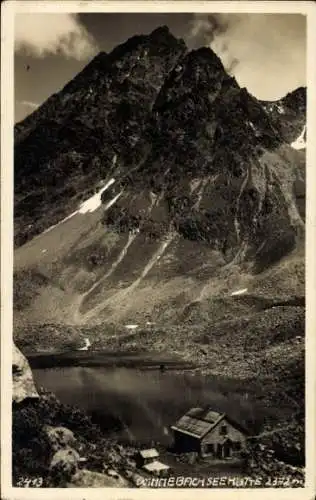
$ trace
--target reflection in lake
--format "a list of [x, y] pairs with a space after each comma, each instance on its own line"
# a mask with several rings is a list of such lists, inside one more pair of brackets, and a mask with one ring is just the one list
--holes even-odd
[[169, 426], [191, 407], [203, 406], [209, 406], [218, 411], [228, 412], [231, 416], [245, 423], [253, 416], [253, 404], [244, 394], [240, 393], [215, 390], [214, 379], [191, 373], [154, 370], [141, 370], [128, 368], [80, 367], [33, 369], [34, 377], [37, 385], [54, 392], [61, 402], [77, 406], [89, 412], [100, 425], [109, 429], [123, 440], [138, 441], [149, 443], [152, 439], [167, 444], [170, 438]]

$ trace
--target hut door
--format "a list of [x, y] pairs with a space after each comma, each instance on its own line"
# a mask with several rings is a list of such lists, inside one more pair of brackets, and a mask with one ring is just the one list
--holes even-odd
[[224, 454], [223, 458], [227, 458], [231, 457], [232, 453], [231, 441], [227, 441], [223, 446], [223, 454]]
[[217, 454], [219, 458], [224, 458], [224, 446], [222, 444], [218, 444], [217, 450]]
[[228, 458], [232, 456], [232, 452], [231, 443], [228, 441], [223, 444], [219, 444], [218, 447], [218, 456], [223, 459]]

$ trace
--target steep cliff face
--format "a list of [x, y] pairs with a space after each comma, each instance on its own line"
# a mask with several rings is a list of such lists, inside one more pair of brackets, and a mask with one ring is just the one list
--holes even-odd
[[153, 105], [168, 75], [186, 49], [184, 43], [175, 39], [166, 28], [155, 30], [150, 36], [137, 36], [118, 47], [110, 54], [101, 53], [72, 81], [60, 92], [49, 98], [43, 106], [24, 121], [16, 126], [15, 171], [15, 201], [16, 243], [20, 244], [70, 213], [80, 202], [91, 194], [96, 186], [115, 170], [116, 175], [138, 165], [149, 147], [145, 132]]
[[16, 321], [85, 324], [154, 318], [178, 321], [189, 304], [207, 299], [222, 300], [236, 289], [246, 287], [254, 294], [270, 294], [283, 300], [304, 294], [303, 251], [305, 204], [305, 154], [291, 145], [305, 122], [305, 89], [300, 89], [276, 103], [262, 103], [253, 97], [226, 73], [220, 59], [208, 48], [188, 52], [183, 42], [174, 38], [165, 27], [149, 35], [132, 38], [109, 54], [101, 53], [71, 82], [16, 128], [15, 171], [15, 238], [17, 249], [15, 254], [16, 284], [15, 289]]

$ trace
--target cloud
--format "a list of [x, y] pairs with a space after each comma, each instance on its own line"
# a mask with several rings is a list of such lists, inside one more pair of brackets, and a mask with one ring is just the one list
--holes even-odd
[[93, 37], [81, 23], [77, 14], [71, 14], [67, 13], [55, 14], [31, 13], [33, 14], [17, 14], [15, 18], [15, 51], [22, 52], [35, 57], [44, 57], [50, 54], [61, 54], [68, 58], [74, 58], [78, 60], [84, 60], [94, 55], [98, 52], [98, 47]]
[[24, 101], [19, 101], [20, 104], [29, 108], [36, 109], [38, 108], [40, 104], [39, 103], [31, 102], [33, 101], [28, 101], [22, 100]]
[[188, 38], [188, 43], [194, 47], [209, 46], [219, 55], [226, 70], [230, 73], [238, 65], [239, 61], [229, 50], [228, 40], [226, 35], [229, 30], [231, 23], [236, 24], [241, 19], [236, 14], [234, 18], [230, 18], [229, 15], [221, 14], [214, 14], [210, 15], [200, 14], [195, 14], [191, 22], [191, 29]]
[[227, 31], [229, 24], [229, 18], [227, 18], [225, 14], [214, 14], [210, 15], [204, 14], [194, 14], [193, 18], [191, 22], [191, 29], [189, 35], [190, 39], [199, 39], [197, 42], [198, 44], [202, 42], [207, 43], [211, 43], [214, 39], [218, 35]]
[[229, 46], [226, 34], [229, 30], [231, 25], [240, 22], [241, 18], [237, 15], [233, 18], [226, 14], [214, 14], [210, 15], [200, 14], [195, 14], [191, 22], [191, 29], [188, 38], [188, 44], [197, 47], [204, 45], [211, 47], [219, 56], [227, 72], [231, 74], [233, 73], [239, 63], [239, 59], [229, 50]]
[[228, 72], [233, 73], [240, 85], [245, 87], [259, 99], [277, 99], [301, 85], [306, 85], [306, 19], [304, 15], [288, 14], [224, 14], [194, 15], [187, 43], [193, 48], [203, 45], [210, 46], [217, 54]]
[[42, 103], [39, 103], [27, 100], [16, 100], [15, 103], [15, 123], [16, 123], [22, 120], [27, 116], [35, 111], [41, 104]]

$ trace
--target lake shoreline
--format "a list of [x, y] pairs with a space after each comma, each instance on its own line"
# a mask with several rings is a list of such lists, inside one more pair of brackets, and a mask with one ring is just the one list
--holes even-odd
[[177, 356], [164, 353], [137, 351], [114, 351], [104, 350], [94, 351], [71, 351], [67, 352], [63, 351], [53, 352], [38, 352], [32, 353], [23, 351], [32, 369], [58, 368], [73, 367], [108, 367], [110, 368], [119, 367], [150, 370], [150, 369], [171, 370], [195, 370], [200, 366], [193, 362], [183, 360]]

